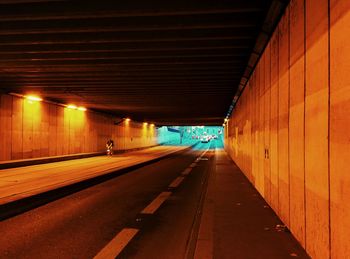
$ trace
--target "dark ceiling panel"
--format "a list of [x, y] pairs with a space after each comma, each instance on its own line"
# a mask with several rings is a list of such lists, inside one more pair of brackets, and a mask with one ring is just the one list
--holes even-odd
[[165, 1], [161, 0], [101, 1], [35, 0], [0, 0], [0, 78], [2, 91], [20, 93], [38, 92], [46, 99], [67, 103], [74, 102], [79, 105], [84, 105], [88, 108], [120, 116], [127, 116], [141, 121], [146, 120], [158, 124], [217, 125], [221, 124], [236, 92], [249, 60], [269, 10], [274, 0], [267, 1], [255, 0], [236, 1], [228, 0], [205, 0], [199, 1], [189, 0]]

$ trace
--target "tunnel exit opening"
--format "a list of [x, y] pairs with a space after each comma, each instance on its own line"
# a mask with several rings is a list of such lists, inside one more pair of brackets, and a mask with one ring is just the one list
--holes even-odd
[[222, 126], [163, 126], [158, 128], [158, 144], [165, 145], [181, 146], [184, 145], [196, 145], [192, 148], [197, 149], [220, 148], [223, 148], [224, 136], [224, 131]]

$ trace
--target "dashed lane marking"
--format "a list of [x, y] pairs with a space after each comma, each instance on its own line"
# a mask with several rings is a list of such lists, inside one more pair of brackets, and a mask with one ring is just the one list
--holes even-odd
[[[113, 259], [117, 257], [122, 251], [125, 247], [139, 231], [139, 229], [131, 228], [125, 228], [117, 234], [93, 259]], [[167, 200], [172, 193], [170, 192], [162, 192], [145, 208], [140, 212], [143, 214], [153, 214], [162, 204], [166, 200]], [[179, 186], [185, 178], [184, 176], [189, 174], [192, 170], [198, 163], [194, 162], [180, 174], [184, 175], [176, 178], [169, 186], [169, 188], [175, 188]], [[195, 161], [204, 160], [202, 158], [208, 150], [207, 150], [201, 154]]]
[[184, 177], [182, 176], [180, 176], [176, 178], [169, 186], [169, 188], [177, 188], [181, 183], [184, 179]]
[[188, 175], [192, 170], [192, 168], [189, 168], [185, 169], [182, 173], [182, 175]]
[[117, 257], [124, 248], [138, 232], [139, 230], [140, 229], [129, 228], [125, 228], [117, 234], [94, 258], [95, 259], [113, 259]]
[[200, 158], [201, 158], [207, 153], [208, 149], [204, 151], [199, 157]]
[[146, 208], [141, 211], [142, 214], [153, 214], [161, 205], [171, 194], [171, 192], [163, 192], [159, 194]]

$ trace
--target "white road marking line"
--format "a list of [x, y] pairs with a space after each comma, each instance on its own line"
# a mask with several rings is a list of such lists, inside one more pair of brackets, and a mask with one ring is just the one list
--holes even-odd
[[208, 151], [210, 150], [208, 149], [204, 151], [199, 157], [200, 158], [196, 158], [198, 159], [202, 158], [207, 152]]
[[182, 173], [182, 175], [188, 175], [192, 170], [192, 168], [189, 168], [185, 169]]
[[117, 234], [94, 258], [95, 259], [113, 259], [119, 255], [120, 253], [124, 248], [137, 233], [138, 233], [139, 229], [129, 228], [125, 228]]
[[201, 156], [204, 156], [209, 150], [210, 149], [206, 149], [202, 154]]
[[176, 178], [169, 186], [169, 188], [177, 188], [181, 183], [184, 179], [184, 177], [182, 176], [180, 176]]
[[142, 214], [153, 214], [161, 205], [171, 194], [171, 192], [163, 192], [155, 198], [146, 208], [141, 211]]

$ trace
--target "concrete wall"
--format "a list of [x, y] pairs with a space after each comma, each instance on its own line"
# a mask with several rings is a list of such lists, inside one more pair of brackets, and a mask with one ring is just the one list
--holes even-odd
[[4, 94], [0, 96], [0, 161], [52, 156], [91, 152], [104, 151], [106, 141], [111, 137], [115, 143], [115, 149], [128, 149], [148, 146], [157, 144], [157, 134], [154, 126], [141, 124], [131, 121], [125, 121], [117, 125], [113, 125], [117, 119], [110, 116], [94, 112], [74, 110], [53, 104], [42, 102], [32, 102], [19, 97]]
[[350, 32], [350, 0], [292, 0], [281, 20], [237, 104], [225, 130], [225, 147], [233, 159], [313, 258], [350, 258], [350, 173], [348, 161], [350, 161]]

